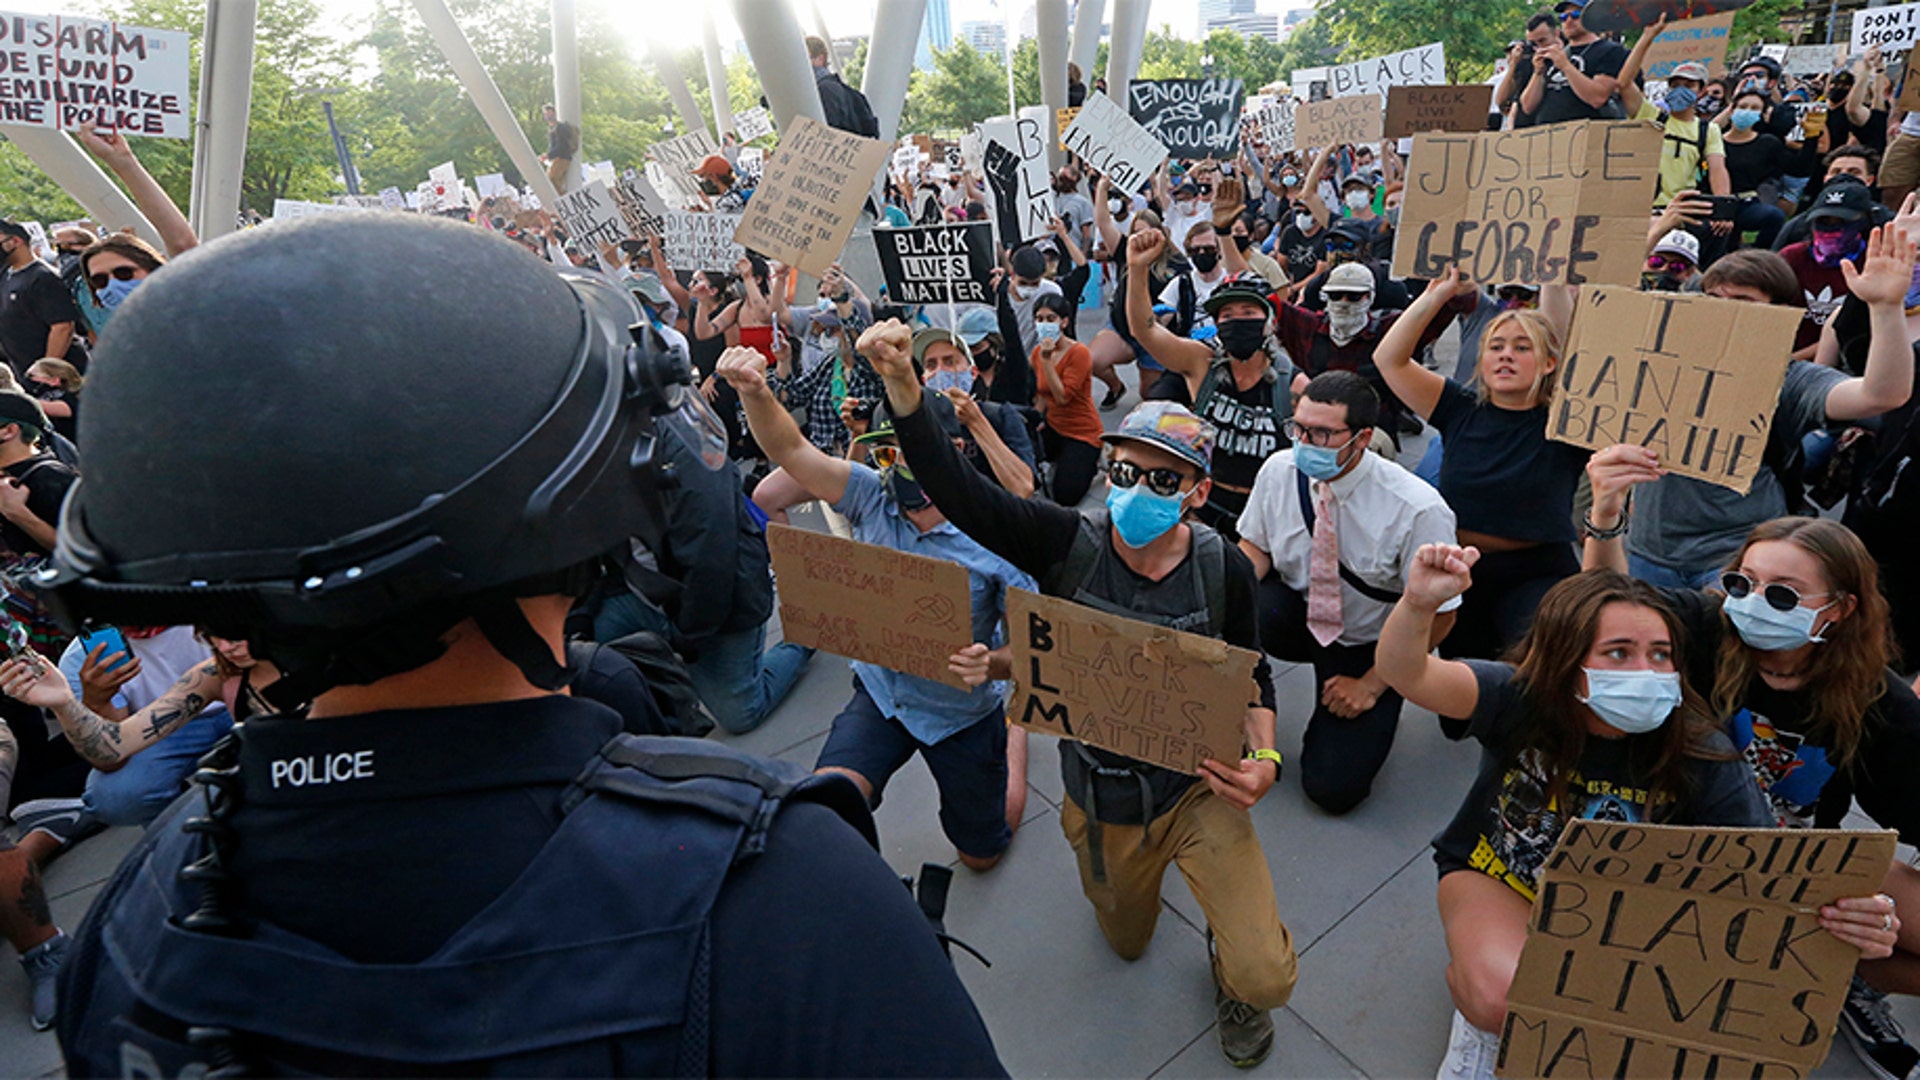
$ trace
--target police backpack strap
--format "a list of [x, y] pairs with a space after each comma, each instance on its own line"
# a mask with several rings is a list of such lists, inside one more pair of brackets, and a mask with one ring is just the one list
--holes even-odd
[[[1401, 593], [1374, 586], [1361, 578], [1341, 560], [1337, 565], [1341, 579], [1367, 598], [1389, 605], [1396, 604], [1401, 597]], [[1311, 536], [1315, 527], [1316, 515], [1310, 491], [1309, 478], [1296, 467], [1295, 472], [1300, 505], [1307, 532]]]

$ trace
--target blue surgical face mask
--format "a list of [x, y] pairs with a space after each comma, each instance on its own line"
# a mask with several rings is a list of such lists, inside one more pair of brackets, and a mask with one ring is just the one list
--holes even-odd
[[101, 306], [110, 311], [118, 307], [144, 279], [135, 279], [123, 281], [116, 279], [110, 279], [104, 288], [97, 290]]
[[1825, 639], [1812, 633], [1818, 615], [1834, 602], [1814, 608], [1798, 605], [1783, 613], [1770, 605], [1758, 589], [1743, 597], [1725, 599], [1723, 608], [1742, 640], [1752, 648], [1762, 651], [1789, 651], [1812, 643], [1822, 643]]
[[1297, 442], [1293, 447], [1295, 467], [1312, 480], [1328, 481], [1337, 477], [1343, 468], [1338, 458], [1342, 448], [1321, 447]]
[[1036, 336], [1041, 343], [1049, 343], [1060, 338], [1063, 328], [1061, 323], [1055, 322], [1045, 322], [1035, 321], [1035, 328]]
[[1754, 128], [1761, 119], [1761, 111], [1757, 109], [1744, 108], [1734, 110], [1730, 115], [1730, 121], [1734, 128], [1744, 131]]
[[1686, 87], [1669, 88], [1665, 96], [1665, 107], [1670, 112], [1681, 112], [1693, 107], [1698, 99], [1696, 90]]
[[949, 389], [958, 389], [964, 392], [971, 393], [975, 379], [974, 373], [971, 369], [959, 370], [938, 369], [928, 374], [924, 385], [938, 393], [943, 393]]
[[1607, 724], [1629, 735], [1640, 734], [1657, 730], [1680, 705], [1682, 696], [1679, 673], [1644, 670], [1612, 670], [1585, 668], [1588, 694], [1579, 699]]
[[1142, 548], [1164, 534], [1179, 523], [1185, 499], [1180, 495], [1164, 496], [1152, 493], [1142, 481], [1129, 488], [1109, 487], [1106, 502], [1113, 523], [1124, 543], [1131, 548]]

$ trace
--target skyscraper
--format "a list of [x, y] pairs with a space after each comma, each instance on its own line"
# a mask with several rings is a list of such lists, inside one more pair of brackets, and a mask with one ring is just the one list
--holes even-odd
[[918, 39], [915, 56], [915, 67], [921, 70], [931, 70], [933, 63], [933, 51], [950, 48], [953, 38], [950, 7], [950, 0], [928, 0], [924, 18]]
[[1234, 16], [1253, 15], [1257, 13], [1256, 0], [1198, 0], [1198, 36], [1203, 39], [1209, 34], [1216, 24]]
[[1006, 24], [998, 20], [967, 21], [961, 25], [960, 35], [974, 50], [995, 57], [1001, 56], [1004, 51], [1006, 42]]

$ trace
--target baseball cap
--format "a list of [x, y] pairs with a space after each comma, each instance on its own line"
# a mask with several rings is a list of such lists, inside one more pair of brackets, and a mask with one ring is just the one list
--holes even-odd
[[671, 296], [656, 276], [650, 273], [636, 275], [629, 280], [632, 291], [657, 308], [665, 308], [671, 306], [672, 302]]
[[1852, 178], [1846, 178], [1847, 182], [1832, 182], [1821, 190], [1808, 214], [1809, 223], [1824, 219], [1836, 219], [1848, 222], [1864, 220], [1870, 216], [1874, 203], [1866, 187]]
[[1193, 182], [1188, 180], [1184, 180], [1174, 186], [1172, 193], [1176, 196], [1184, 195], [1197, 196], [1199, 193], [1199, 187]]
[[1344, 263], [1333, 268], [1322, 286], [1322, 291], [1364, 291], [1370, 293], [1375, 291], [1375, 279], [1370, 269], [1361, 263]]
[[1371, 170], [1361, 169], [1354, 172], [1345, 178], [1341, 185], [1343, 189], [1349, 185], [1361, 185], [1371, 189], [1377, 185], [1377, 179]]
[[1583, 11], [1586, 4], [1585, 0], [1560, 0], [1560, 2], [1556, 3], [1553, 10], [1557, 13], [1568, 10]]
[[1684, 79], [1703, 84], [1709, 80], [1709, 75], [1707, 66], [1697, 61], [1688, 61], [1679, 64], [1670, 72], [1669, 79]]
[[838, 329], [843, 325], [838, 313], [830, 309], [812, 311], [809, 317], [812, 325], [817, 328], [824, 329]]
[[[923, 393], [922, 404], [939, 428], [951, 438], [964, 437], [964, 432], [951, 402], [944, 394], [933, 392]], [[895, 438], [894, 421], [889, 400], [883, 398], [876, 405], [870, 420], [867, 434], [854, 438], [853, 445], [864, 445]]]
[[977, 307], [969, 310], [959, 318], [956, 331], [970, 349], [977, 345], [989, 335], [999, 331], [997, 315], [993, 310], [985, 307]]
[[1270, 318], [1275, 313], [1270, 297], [1270, 290], [1262, 283], [1244, 280], [1235, 280], [1223, 284], [1212, 293], [1202, 306], [1208, 316], [1217, 317], [1220, 308], [1231, 302], [1250, 302], [1259, 304]]
[[22, 224], [9, 219], [0, 219], [0, 235], [22, 239], [30, 239], [30, 234]]
[[920, 330], [913, 335], [911, 348], [913, 359], [917, 362], [924, 362], [926, 353], [932, 344], [944, 342], [951, 344], [962, 352], [970, 355], [970, 348], [959, 334], [946, 329], [935, 327], [928, 327]]
[[1701, 262], [1700, 243], [1697, 237], [1685, 230], [1675, 229], [1663, 236], [1652, 250], [1654, 254], [1676, 254], [1686, 259], [1697, 268]]
[[709, 178], [716, 178], [730, 174], [733, 170], [724, 157], [717, 155], [708, 155], [696, 168], [692, 170], [695, 174]]
[[1216, 434], [1214, 427], [1178, 403], [1165, 401], [1148, 401], [1137, 406], [1123, 419], [1117, 431], [1101, 436], [1105, 443], [1134, 442], [1164, 450], [1201, 469], [1204, 476], [1209, 474]]
[[16, 423], [32, 427], [42, 432], [47, 431], [50, 426], [44, 411], [36, 400], [19, 391], [0, 391], [0, 425]]

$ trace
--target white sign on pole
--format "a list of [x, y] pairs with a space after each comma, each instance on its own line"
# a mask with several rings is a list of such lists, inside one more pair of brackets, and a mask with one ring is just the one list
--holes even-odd
[[762, 107], [756, 106], [735, 115], [735, 135], [741, 143], [747, 143], [775, 132], [768, 110]]
[[745, 147], [740, 150], [735, 167], [740, 181], [746, 187], [757, 187], [763, 174], [765, 165], [765, 152], [759, 148]]
[[436, 185], [450, 189], [457, 189], [459, 182], [457, 167], [450, 161], [437, 166], [430, 168], [428, 172], [429, 181]]
[[678, 269], [732, 270], [745, 253], [744, 249], [733, 239], [744, 215], [736, 213], [699, 213], [675, 209], [665, 215], [665, 248], [669, 264]]
[[980, 123], [979, 130], [987, 145], [983, 152], [987, 193], [1000, 234], [1000, 242], [1011, 247], [1044, 236], [1050, 231], [1053, 207], [1047, 172], [1047, 149], [1048, 111], [1043, 105], [1022, 109], [1016, 117], [1002, 117]]
[[1327, 67], [1328, 96], [1336, 98], [1376, 93], [1385, 98], [1388, 87], [1446, 85], [1444, 46], [1440, 42], [1352, 63]]
[[0, 123], [65, 130], [81, 128], [111, 129], [127, 134], [189, 139], [189, 35], [182, 31], [150, 29], [109, 21], [68, 16], [0, 13], [0, 70], [6, 74], [0, 85]]
[[650, 146], [649, 155], [666, 167], [670, 173], [691, 175], [692, 171], [707, 157], [718, 153], [718, 148], [706, 131], [700, 130]]
[[596, 253], [604, 246], [628, 237], [625, 220], [606, 183], [596, 180], [561, 196], [553, 207], [553, 213], [562, 223], [570, 240], [586, 251]]
[[1169, 155], [1165, 145], [1104, 94], [1090, 94], [1061, 139], [1064, 146], [1111, 180], [1115, 191], [1137, 194]]
[[679, 176], [657, 161], [650, 161], [645, 166], [644, 175], [657, 192], [676, 208], [684, 208], [694, 203], [694, 197], [689, 192], [690, 183], [684, 182]]
[[1853, 13], [1851, 48], [1853, 52], [1859, 53], [1874, 45], [1880, 46], [1882, 52], [1894, 52], [1912, 49], [1920, 35], [1920, 2], [1895, 6], [1859, 9]]
[[510, 187], [506, 184], [503, 174], [496, 173], [478, 176], [474, 180], [474, 184], [481, 198], [488, 198], [510, 193]]
[[1270, 101], [1258, 109], [1254, 115], [1270, 153], [1288, 152], [1294, 150], [1294, 103], [1290, 101]]

